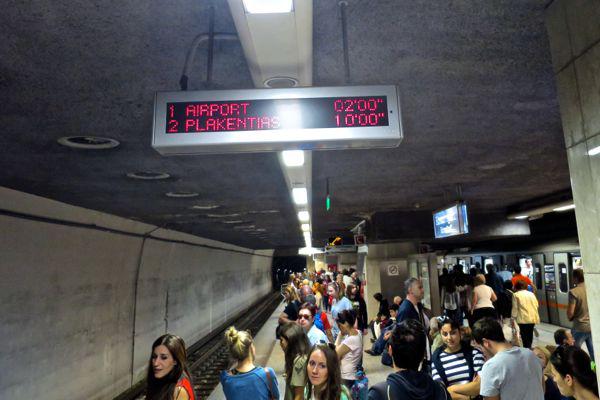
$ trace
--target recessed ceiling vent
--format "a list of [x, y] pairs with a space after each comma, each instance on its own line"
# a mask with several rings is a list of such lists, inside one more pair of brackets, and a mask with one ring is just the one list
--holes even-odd
[[190, 198], [199, 196], [199, 193], [195, 192], [181, 191], [177, 192], [168, 192], [165, 194], [167, 197], [176, 198]]
[[157, 172], [138, 171], [136, 172], [130, 172], [126, 174], [126, 176], [133, 179], [148, 180], [157, 180], [168, 179], [170, 176], [170, 174]]
[[265, 86], [271, 88], [289, 88], [298, 86], [298, 80], [295, 79], [290, 77], [274, 77], [266, 80], [264, 83]]
[[117, 140], [109, 138], [88, 136], [71, 136], [67, 137], [62, 137], [57, 140], [59, 144], [69, 147], [73, 148], [84, 149], [98, 149], [96, 150], [115, 148], [120, 144]]

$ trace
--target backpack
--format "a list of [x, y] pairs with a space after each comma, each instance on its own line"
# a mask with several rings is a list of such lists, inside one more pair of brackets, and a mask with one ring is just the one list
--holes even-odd
[[359, 370], [356, 374], [356, 379], [354, 383], [351, 388], [351, 396], [352, 400], [367, 400], [368, 396], [368, 379], [364, 371]]
[[449, 310], [456, 310], [458, 307], [456, 300], [456, 292], [451, 292], [453, 293], [446, 292], [444, 296], [444, 309]]

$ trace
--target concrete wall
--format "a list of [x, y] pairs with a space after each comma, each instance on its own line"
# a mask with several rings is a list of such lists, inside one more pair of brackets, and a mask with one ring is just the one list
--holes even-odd
[[[589, 299], [596, 299], [600, 290], [600, 190], [600, 155], [588, 155], [588, 151], [600, 145], [600, 23], [600, 0], [554, 0], [546, 10], [546, 20], [551, 47], [553, 64], [557, 85], [560, 108], [576, 212], [577, 226], [585, 272], [585, 283]], [[600, 303], [596, 301], [589, 301], [590, 317], [592, 328], [595, 353], [600, 354]], [[600, 368], [596, 371], [600, 375]]]
[[[159, 230], [155, 227], [0, 188], [0, 301], [0, 336], [2, 340], [0, 355], [0, 398], [89, 399], [105, 399], [114, 397], [144, 376], [152, 340], [167, 331], [182, 336], [189, 346], [228, 318], [271, 290], [271, 251], [254, 251], [171, 231]], [[65, 226], [58, 221], [69, 221], [74, 226]], [[153, 230], [152, 236], [140, 236]]]
[[[374, 293], [381, 292], [384, 297], [391, 303], [395, 295], [401, 295], [404, 299], [404, 281], [409, 275], [407, 263], [407, 259], [408, 255], [416, 252], [417, 248], [416, 243], [412, 242], [392, 242], [394, 243], [372, 244], [368, 244], [368, 252], [365, 262], [365, 274], [367, 282], [367, 287], [365, 291], [365, 298], [369, 318], [375, 318], [378, 310], [379, 305], [372, 297]], [[399, 266], [398, 275], [388, 275], [388, 264], [393, 264]]]

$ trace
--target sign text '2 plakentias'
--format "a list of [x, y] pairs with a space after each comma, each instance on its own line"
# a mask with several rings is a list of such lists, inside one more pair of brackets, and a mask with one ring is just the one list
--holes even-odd
[[387, 96], [370, 96], [368, 97], [332, 97], [281, 99], [264, 99], [221, 101], [167, 102], [166, 107], [166, 134], [181, 134], [190, 133], [246, 131], [290, 129], [344, 128], [355, 127], [378, 127], [389, 126]]

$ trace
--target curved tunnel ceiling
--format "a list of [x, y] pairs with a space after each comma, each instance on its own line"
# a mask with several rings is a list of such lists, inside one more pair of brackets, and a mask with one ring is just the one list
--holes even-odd
[[[2, 156], [0, 160], [0, 185], [72, 204], [251, 248], [302, 247], [303, 239], [275, 153], [225, 155], [162, 157], [150, 148], [154, 91], [176, 90], [186, 54], [194, 37], [208, 29], [208, 2], [186, 1], [177, 3], [101, 2], [93, 3], [61, 1], [5, 4], [0, 19], [0, 115]], [[377, 211], [431, 211], [454, 199], [456, 183], [461, 183], [463, 197], [476, 212], [503, 212], [514, 204], [569, 189], [569, 176], [544, 17], [544, 2], [519, 0], [496, 2], [442, 2], [433, 7], [429, 1], [370, 1], [350, 0], [347, 13], [351, 81], [352, 85], [395, 84], [400, 88], [405, 138], [397, 149], [313, 152], [313, 243], [317, 244], [335, 232], [348, 228]], [[344, 85], [340, 13], [336, 2], [314, 1], [314, 86]], [[252, 88], [252, 83], [240, 44], [234, 41], [216, 42], [212, 84], [202, 83], [206, 72], [205, 46], [199, 50], [190, 75], [190, 90]], [[122, 143], [112, 150], [85, 151], [59, 146], [57, 138], [74, 135], [107, 136]], [[216, 32], [236, 32], [225, 0], [215, 0]], [[133, 180], [125, 175], [136, 170], [170, 173], [167, 180]], [[325, 211], [325, 179], [329, 178], [333, 210]], [[197, 197], [171, 198], [164, 194], [175, 191], [198, 192]]]

